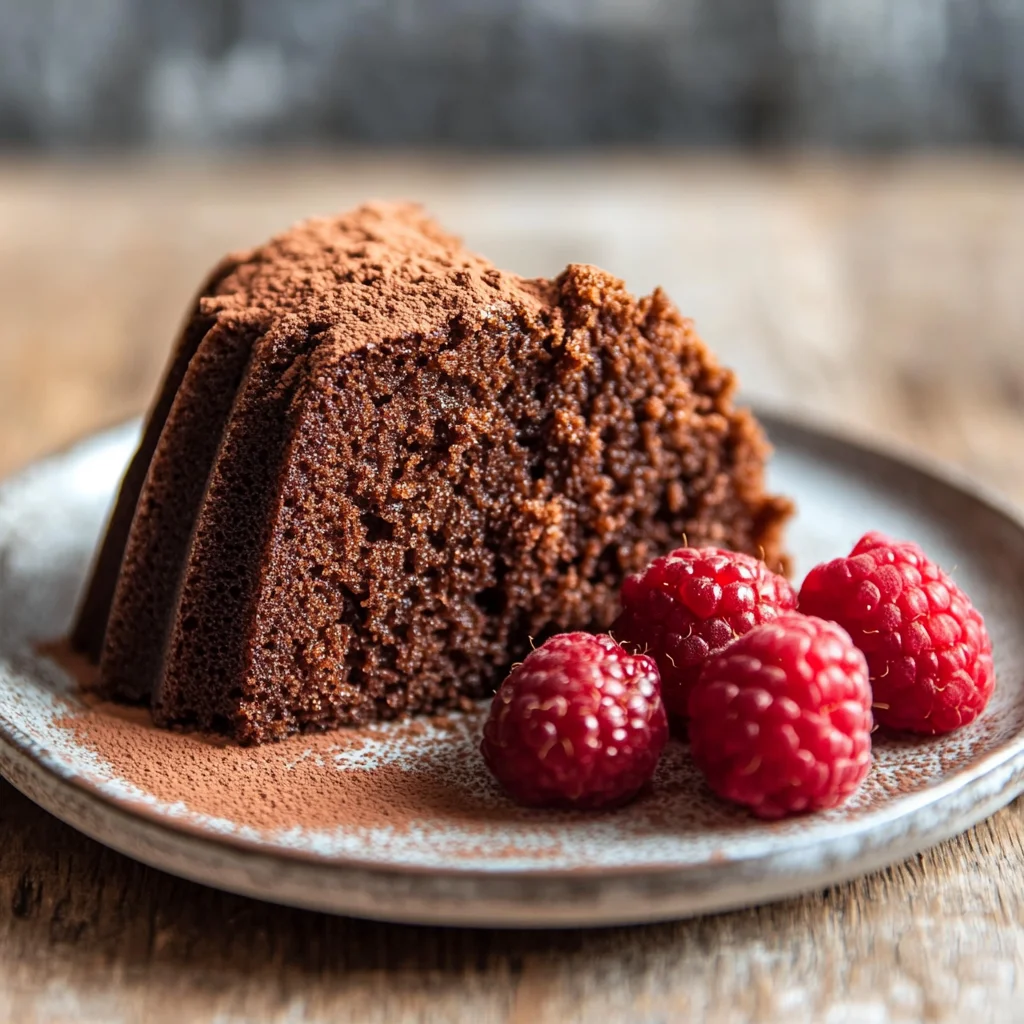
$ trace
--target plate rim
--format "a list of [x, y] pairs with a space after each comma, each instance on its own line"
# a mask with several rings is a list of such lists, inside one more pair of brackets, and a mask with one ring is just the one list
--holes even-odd
[[[991, 773], [958, 791], [969, 810], [961, 817], [951, 815], [919, 833], [909, 829], [850, 861], [836, 860], [802, 876], [783, 870], [761, 878], [736, 870], [723, 895], [720, 875], [723, 869], [756, 862], [693, 866], [639, 875], [538, 873], [530, 875], [418, 872], [283, 858], [276, 852], [247, 849], [192, 835], [138, 815], [87, 790], [65, 786], [66, 802], [51, 797], [52, 776], [37, 760], [0, 744], [0, 772], [23, 794], [72, 827], [100, 843], [145, 864], [201, 884], [282, 905], [396, 923], [468, 927], [547, 928], [629, 925], [681, 919], [780, 901], [854, 879], [917, 854], [979, 823], [1006, 804], [1005, 793], [1024, 791], [1024, 758], [1006, 763], [1007, 781], [983, 799], [973, 800], [975, 785], [991, 778]], [[653, 892], [639, 896], [629, 884], [654, 880]], [[715, 886], [702, 887], [703, 878], [714, 873]], [[602, 902], [609, 887], [617, 902]], [[666, 892], [660, 881], [681, 883]], [[116, 828], [96, 826], [94, 821], [112, 823]]]
[[[576, 905], [579, 894], [602, 882], [624, 884], [655, 880], [694, 881], [708, 865], [661, 863], [574, 868], [524, 867], [484, 869], [382, 863], [352, 855], [326, 857], [306, 850], [272, 847], [236, 834], [213, 834], [185, 820], [169, 817], [141, 803], [109, 794], [92, 778], [75, 773], [19, 729], [16, 724], [0, 714], [0, 773], [32, 800], [91, 838], [151, 865], [197, 881], [272, 901], [384, 920], [448, 924], [494, 924], [529, 927], [627, 923], [669, 919], [780, 899], [850, 879], [912, 855], [971, 827], [1024, 793], [1024, 728], [967, 767], [925, 789], [894, 797], [881, 809], [845, 825], [842, 836], [823, 836], [800, 849], [818, 854], [822, 869], [797, 875], [785, 867], [786, 851], [730, 857], [713, 867], [741, 881], [753, 865], [765, 871], [760, 892], [735, 899], [694, 900], [692, 891], [683, 897], [683, 903], [618, 911]], [[967, 472], [906, 446], [759, 401], [754, 411], [769, 437], [781, 432], [808, 441], [846, 446], [862, 457], [880, 459], [954, 491], [993, 512], [1024, 537], [1024, 511], [999, 492], [973, 479]], [[179, 857], [197, 849], [251, 863], [258, 861], [333, 876], [330, 899], [312, 902], [215, 878], [208, 872], [190, 873], [174, 859], [139, 850], [140, 833], [151, 848], [158, 846], [151, 831], [178, 848]], [[407, 892], [399, 908], [377, 893], [373, 906], [353, 905], [350, 885], [340, 884], [344, 876], [375, 883], [373, 888], [426, 880], [426, 889], [446, 886], [545, 888], [544, 882], [568, 887], [559, 907], [522, 893], [499, 913], [474, 905], [496, 898], [480, 892], [469, 902], [409, 910]], [[25, 477], [74, 453], [79, 447], [121, 434], [139, 422], [137, 417], [79, 438], [0, 481], [0, 497]], [[125, 842], [88, 826], [89, 819], [119, 819]], [[852, 840], [862, 845], [847, 866], [829, 855], [829, 849]], [[1001, 778], [979, 801], [967, 802], [966, 794]], [[914, 827], [930, 808], [940, 808], [929, 827]], [[452, 899], [438, 894], [428, 899]]]

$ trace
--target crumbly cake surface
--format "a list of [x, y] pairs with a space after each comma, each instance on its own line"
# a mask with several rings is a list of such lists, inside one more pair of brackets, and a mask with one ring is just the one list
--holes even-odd
[[444, 233], [415, 206], [376, 204], [337, 218], [305, 222], [259, 249], [229, 257], [207, 282], [188, 320], [121, 495], [72, 639], [100, 661], [100, 685], [108, 696], [151, 701], [157, 722], [217, 730], [249, 743], [294, 732], [449, 707], [489, 691], [535, 640], [558, 630], [609, 625], [623, 576], [681, 542], [721, 544], [781, 562], [781, 528], [790, 506], [764, 492], [765, 443], [753, 417], [732, 407], [733, 382], [661, 291], [636, 301], [617, 279], [591, 266], [572, 265], [555, 281], [527, 281], [497, 270]]

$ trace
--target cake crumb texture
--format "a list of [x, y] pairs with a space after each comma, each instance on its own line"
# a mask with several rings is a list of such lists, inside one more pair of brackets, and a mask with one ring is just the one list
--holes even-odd
[[252, 252], [233, 254], [213, 273], [193, 307], [139, 447], [147, 466], [128, 472], [72, 640], [99, 663], [97, 690], [106, 698], [149, 701], [159, 724], [198, 727], [253, 744], [292, 733], [458, 707], [491, 691], [510, 666], [546, 635], [581, 628], [606, 629], [617, 613], [623, 577], [686, 540], [763, 555], [773, 569], [783, 564], [782, 531], [790, 503], [763, 490], [767, 445], [752, 415], [733, 406], [734, 381], [661, 291], [637, 301], [615, 277], [589, 265], [570, 265], [555, 281], [520, 279], [467, 252], [412, 204], [371, 204], [339, 217], [305, 222]]

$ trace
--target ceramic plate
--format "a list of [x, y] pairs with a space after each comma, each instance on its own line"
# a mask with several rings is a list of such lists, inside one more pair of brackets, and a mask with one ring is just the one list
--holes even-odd
[[650, 921], [754, 904], [822, 887], [902, 859], [983, 819], [1024, 790], [1024, 525], [1018, 514], [944, 473], [772, 416], [763, 417], [778, 452], [772, 466], [772, 487], [795, 497], [801, 510], [790, 535], [799, 575], [816, 561], [842, 553], [869, 526], [920, 541], [973, 596], [987, 618], [995, 647], [998, 693], [981, 720], [952, 737], [918, 740], [876, 737], [874, 765], [863, 789], [841, 809], [779, 823], [762, 823], [713, 799], [694, 774], [682, 743], [670, 742], [650, 795], [610, 815], [520, 811], [498, 794], [475, 753], [480, 714], [290, 740], [255, 752], [152, 729], [145, 714], [83, 704], [70, 677], [41, 644], [66, 630], [115, 486], [137, 438], [137, 424], [104, 433], [29, 468], [0, 487], [0, 771], [23, 792], [74, 827], [139, 860], [204, 883], [287, 904], [387, 920], [501, 926], [590, 925]]

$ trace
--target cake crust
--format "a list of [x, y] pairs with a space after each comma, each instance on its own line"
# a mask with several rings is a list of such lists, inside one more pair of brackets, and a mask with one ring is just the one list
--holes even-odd
[[107, 696], [151, 701], [158, 723], [214, 729], [246, 742], [261, 742], [294, 732], [451, 707], [489, 692], [535, 638], [575, 628], [606, 628], [615, 616], [621, 580], [686, 539], [761, 554], [777, 568], [789, 502], [764, 493], [765, 440], [751, 414], [733, 407], [734, 382], [661, 291], [636, 301], [617, 279], [591, 266], [572, 265], [555, 281], [518, 279], [471, 255], [412, 204], [372, 204], [337, 218], [305, 222], [250, 253], [232, 256], [201, 295], [144, 436], [137, 465], [127, 476], [105, 547], [123, 547], [113, 588], [110, 552], [99, 560], [73, 637], [80, 649], [100, 658], [100, 684]]

